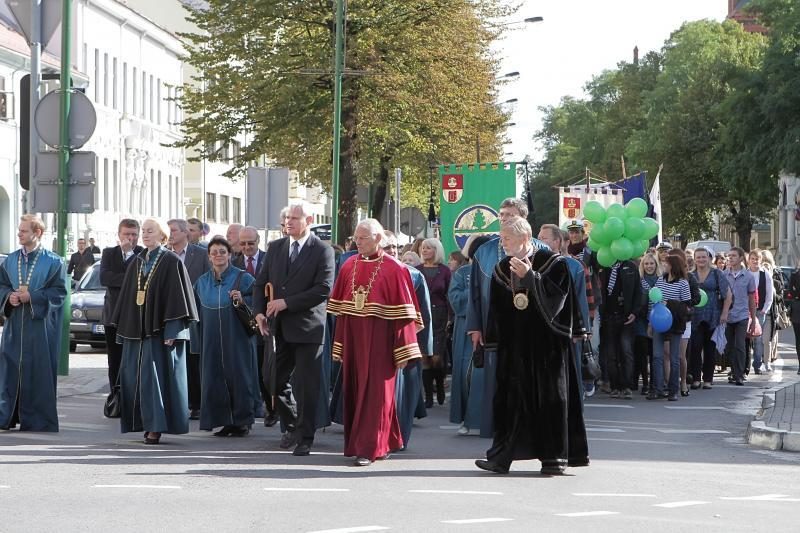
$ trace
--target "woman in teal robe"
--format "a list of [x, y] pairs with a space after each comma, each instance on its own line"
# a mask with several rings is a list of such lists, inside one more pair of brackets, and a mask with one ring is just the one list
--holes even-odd
[[117, 341], [123, 345], [120, 381], [121, 432], [145, 431], [144, 444], [159, 444], [162, 433], [184, 434], [189, 432], [189, 418], [186, 355], [190, 323], [198, 320], [193, 291], [186, 268], [175, 254], [163, 247], [168, 234], [156, 220], [148, 219], [142, 225], [142, 241], [145, 247], [126, 271], [117, 305], [112, 316], [112, 322], [117, 328]]
[[222, 426], [215, 436], [246, 436], [255, 419], [255, 407], [260, 401], [256, 345], [256, 337], [248, 333], [237, 317], [231, 298], [240, 298], [251, 307], [254, 277], [246, 272], [228, 264], [232, 248], [223, 237], [215, 237], [209, 243], [208, 252], [213, 267], [196, 281], [194, 289], [200, 317], [196, 336], [192, 338], [191, 352], [201, 354], [201, 393], [200, 430], [209, 430]]
[[[6, 317], [0, 348], [0, 429], [11, 429], [19, 423], [21, 431], [57, 432], [59, 428], [56, 403], [57, 372], [62, 326], [62, 309], [66, 293], [64, 263], [59, 256], [38, 246], [38, 239], [35, 248], [25, 254], [20, 250], [11, 253], [0, 268], [0, 309]], [[11, 302], [13, 294], [19, 294], [20, 285], [26, 285], [31, 301], [14, 306]]]

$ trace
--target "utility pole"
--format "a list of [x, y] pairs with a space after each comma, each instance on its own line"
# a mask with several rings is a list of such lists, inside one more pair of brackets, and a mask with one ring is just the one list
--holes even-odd
[[[69, 126], [71, 86], [71, 28], [72, 0], [63, 0], [62, 7], [61, 76], [60, 101], [60, 131], [59, 154], [59, 197], [57, 219], [57, 253], [63, 257], [67, 257], [66, 236], [68, 222], [67, 205], [68, 198], [70, 149], [71, 143]], [[69, 329], [71, 317], [71, 282], [67, 276], [66, 283], [67, 291], [63, 309], [62, 332], [61, 346], [58, 369], [60, 375], [68, 375], [69, 367]], [[30, 149], [32, 154], [38, 153], [38, 144]], [[31, 130], [36, 131], [33, 126]]]
[[[35, 181], [36, 158], [40, 148], [40, 139], [35, 126], [35, 112], [40, 99], [41, 73], [42, 25], [42, 0], [32, 0], [31, 5], [30, 49], [31, 57], [30, 97], [29, 116], [29, 159], [28, 163], [29, 189]], [[30, 204], [30, 195], [23, 209], [26, 213]]]
[[340, 162], [341, 118], [342, 83], [344, 63], [344, 0], [336, 0], [336, 5], [334, 75], [334, 101], [333, 134], [332, 175], [332, 213], [331, 238], [333, 243], [338, 243], [339, 190]]

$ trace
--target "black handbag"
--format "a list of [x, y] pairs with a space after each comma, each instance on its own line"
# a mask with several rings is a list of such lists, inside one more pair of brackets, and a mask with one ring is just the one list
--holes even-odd
[[116, 383], [112, 388], [104, 404], [103, 413], [106, 418], [120, 418], [121, 414], [120, 397], [120, 392], [119, 375]]
[[[247, 334], [251, 336], [255, 334], [260, 330], [252, 310], [246, 304], [243, 299], [238, 299], [232, 298], [231, 300], [235, 315], [244, 328]], [[241, 278], [245, 271], [241, 271], [238, 275], [232, 290], [238, 291]]]
[[485, 353], [484, 349], [484, 345], [480, 344], [473, 350], [472, 359], [472, 364], [473, 368], [484, 368], [484, 357]]
[[601, 377], [601, 369], [599, 364], [598, 355], [594, 350], [590, 339], [586, 338], [582, 343], [581, 367], [582, 377], [583, 381], [591, 381], [593, 382]]

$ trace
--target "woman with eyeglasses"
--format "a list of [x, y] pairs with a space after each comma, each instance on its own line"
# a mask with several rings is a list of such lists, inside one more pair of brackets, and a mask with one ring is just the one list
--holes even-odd
[[186, 357], [190, 323], [197, 321], [197, 311], [188, 272], [178, 256], [164, 247], [168, 237], [168, 231], [155, 219], [146, 219], [141, 227], [141, 239], [145, 248], [128, 267], [120, 291], [120, 296], [110, 322], [117, 327], [117, 341], [122, 343], [122, 361], [120, 371], [121, 432], [144, 431], [144, 443], [150, 445], [159, 444], [162, 433], [184, 434], [189, 432], [189, 417]]
[[256, 337], [253, 331], [246, 329], [237, 317], [235, 306], [244, 303], [251, 306], [254, 277], [229, 263], [232, 250], [227, 240], [219, 235], [209, 241], [208, 254], [213, 268], [198, 279], [195, 285], [195, 292], [200, 318], [197, 336], [192, 339], [192, 352], [201, 354], [202, 381], [201, 392], [200, 429], [210, 431], [221, 426], [213, 435], [221, 437], [242, 437], [247, 435], [255, 417], [255, 406], [259, 403], [260, 393], [256, 377], [258, 373], [256, 349]]

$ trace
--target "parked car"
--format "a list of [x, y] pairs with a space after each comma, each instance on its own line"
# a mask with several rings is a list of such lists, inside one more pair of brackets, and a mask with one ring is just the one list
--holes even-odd
[[77, 344], [87, 344], [94, 348], [106, 348], [106, 343], [104, 326], [102, 322], [102, 315], [106, 289], [100, 283], [100, 264], [98, 262], [91, 265], [77, 284], [71, 298], [70, 345], [70, 351], [75, 351]]
[[324, 241], [330, 241], [332, 232], [332, 224], [313, 224], [309, 226], [309, 230], [313, 233], [320, 239]]

